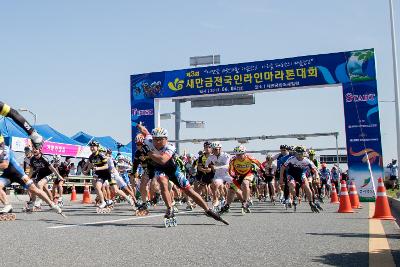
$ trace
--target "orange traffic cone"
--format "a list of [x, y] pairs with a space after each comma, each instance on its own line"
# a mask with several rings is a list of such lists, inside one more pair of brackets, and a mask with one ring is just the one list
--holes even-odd
[[384, 220], [395, 220], [391, 213], [390, 207], [389, 206], [385, 188], [382, 178], [378, 178], [378, 184], [376, 201], [375, 206], [375, 212], [373, 217], [372, 218]]
[[86, 182], [85, 185], [84, 190], [82, 203], [85, 204], [91, 204], [92, 202], [91, 203], [91, 198], [89, 190], [89, 187]]
[[350, 185], [349, 184], [350, 193], [349, 191], [349, 196], [352, 208], [355, 209], [361, 209], [361, 205], [360, 204], [358, 195], [356, 187], [354, 182], [352, 181]]
[[352, 209], [350, 201], [348, 192], [347, 190], [346, 181], [342, 180], [341, 183], [340, 202], [338, 213], [353, 213], [354, 211]]
[[331, 198], [331, 202], [330, 203], [338, 204], [339, 202], [337, 192], [335, 186], [334, 182], [333, 184], [332, 182]]
[[74, 183], [72, 186], [71, 201], [76, 201], [77, 199], [76, 191]]

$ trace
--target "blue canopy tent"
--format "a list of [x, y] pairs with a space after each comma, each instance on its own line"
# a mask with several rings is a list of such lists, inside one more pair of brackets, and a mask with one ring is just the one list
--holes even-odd
[[[38, 132], [47, 141], [65, 144], [76, 145], [81, 145], [80, 143], [57, 131], [53, 128], [48, 125], [44, 124], [45, 125], [36, 125], [35, 128]], [[11, 119], [6, 117], [0, 118], [0, 130], [1, 134], [9, 140], [13, 137], [28, 138], [28, 136], [24, 130], [19, 126]]]
[[118, 152], [118, 151], [125, 156], [131, 157], [132, 150], [130, 142], [128, 145], [122, 146], [118, 149], [118, 144], [119, 144], [115, 139], [110, 136], [96, 137], [81, 131], [70, 137], [73, 139], [81, 143], [81, 145], [86, 145], [92, 140], [94, 140], [100, 143], [100, 145], [104, 147], [113, 151], [113, 156], [115, 157]]

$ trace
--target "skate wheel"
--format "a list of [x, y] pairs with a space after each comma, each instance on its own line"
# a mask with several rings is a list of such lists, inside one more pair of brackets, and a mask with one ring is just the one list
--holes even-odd
[[175, 217], [174, 217], [172, 221], [173, 226], [176, 227], [177, 225], [177, 221]]
[[164, 219], [164, 224], [165, 228], [168, 228], [169, 226], [169, 219], [164, 218], [166, 219]]

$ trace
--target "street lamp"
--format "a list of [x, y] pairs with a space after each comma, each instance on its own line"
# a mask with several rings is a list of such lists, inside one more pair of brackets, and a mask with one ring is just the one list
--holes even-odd
[[36, 124], [37, 117], [36, 114], [29, 110], [30, 109], [24, 108], [19, 108], [18, 111], [22, 112], [26, 112], [30, 113], [33, 117], [34, 118], [34, 122], [33, 125], [37, 125]]

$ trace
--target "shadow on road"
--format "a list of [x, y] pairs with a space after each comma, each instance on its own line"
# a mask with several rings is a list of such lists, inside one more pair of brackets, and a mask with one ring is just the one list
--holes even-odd
[[307, 233], [308, 235], [321, 236], [334, 236], [341, 237], [360, 238], [384, 238], [386, 237], [388, 239], [400, 239], [400, 234], [389, 234], [383, 235], [373, 234], [371, 235], [367, 233]]
[[[329, 253], [321, 256], [315, 259], [311, 260], [316, 263], [334, 266], [368, 266], [369, 262], [369, 252], [356, 252], [354, 253], [338, 253], [340, 254], [333, 253]], [[395, 260], [400, 258], [400, 251], [391, 251], [392, 254], [395, 261], [396, 266], [398, 266], [399, 262]], [[379, 253], [383, 253], [383, 251], [381, 252], [377, 252]]]

